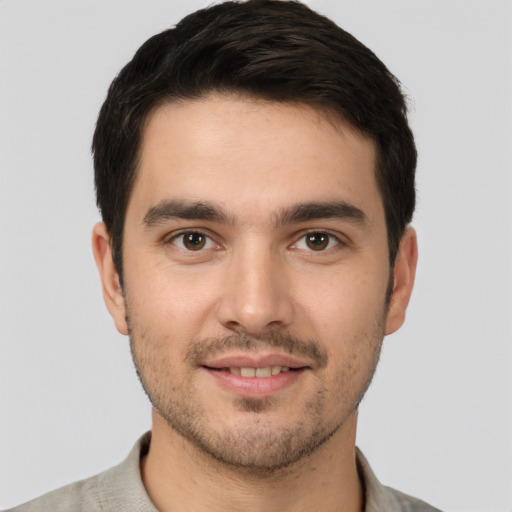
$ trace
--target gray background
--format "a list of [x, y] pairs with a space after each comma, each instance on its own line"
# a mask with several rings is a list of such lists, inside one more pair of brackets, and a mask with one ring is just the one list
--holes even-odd
[[[405, 327], [386, 340], [382, 360], [373, 385], [361, 407], [358, 442], [383, 482], [418, 496], [448, 511], [512, 511], [512, 246], [511, 168], [512, 108], [512, 2], [508, 0], [384, 0], [311, 0], [308, 4], [331, 17], [374, 50], [403, 83], [412, 100], [411, 120], [420, 153], [418, 176], [419, 202], [414, 224], [419, 233], [420, 255], [417, 284]], [[210, 2], [139, 0], [2, 0], [0, 8], [0, 508], [11, 506], [71, 481], [97, 472], [123, 459], [138, 436], [150, 426], [150, 410], [133, 371], [126, 339], [117, 333], [103, 305], [90, 247], [90, 229], [99, 218], [94, 205], [90, 145], [95, 119], [110, 81], [145, 39], [177, 22], [183, 15]]]

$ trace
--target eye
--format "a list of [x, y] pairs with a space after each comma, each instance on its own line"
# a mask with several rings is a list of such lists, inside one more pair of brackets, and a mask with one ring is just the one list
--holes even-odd
[[296, 249], [310, 250], [318, 252], [327, 250], [339, 245], [340, 242], [338, 238], [328, 233], [322, 232], [310, 232], [305, 235], [300, 239], [297, 242], [294, 246]]
[[182, 249], [189, 251], [199, 251], [212, 248], [216, 246], [212, 239], [206, 235], [200, 232], [192, 231], [187, 232], [183, 232], [176, 236], [171, 239], [170, 243]]

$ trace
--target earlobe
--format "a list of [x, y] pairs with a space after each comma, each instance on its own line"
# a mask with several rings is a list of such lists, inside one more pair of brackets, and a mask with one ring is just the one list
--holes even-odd
[[411, 227], [407, 227], [402, 237], [398, 253], [396, 257], [393, 272], [394, 285], [392, 294], [390, 300], [386, 324], [386, 335], [391, 334], [399, 329], [402, 325], [405, 319], [406, 310], [411, 296], [414, 283], [418, 254], [417, 239], [415, 230]]
[[99, 223], [94, 226], [92, 234], [92, 246], [94, 256], [99, 273], [102, 285], [102, 290], [105, 303], [113, 319], [117, 329], [121, 334], [128, 335], [128, 327], [126, 321], [126, 311], [123, 291], [120, 285], [119, 277], [112, 256], [111, 238], [104, 223]]

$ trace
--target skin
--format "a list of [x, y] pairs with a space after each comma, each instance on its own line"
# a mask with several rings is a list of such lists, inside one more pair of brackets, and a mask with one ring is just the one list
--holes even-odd
[[[413, 285], [417, 254], [416, 237], [411, 227], [405, 231], [394, 267], [390, 272], [384, 208], [375, 177], [376, 150], [373, 141], [340, 119], [303, 105], [275, 103], [243, 97], [213, 94], [205, 98], [161, 106], [148, 119], [143, 137], [138, 175], [127, 208], [123, 249], [124, 291], [120, 287], [111, 252], [109, 234], [101, 222], [93, 230], [93, 247], [102, 282], [105, 301], [119, 332], [130, 335], [133, 356], [141, 381], [154, 406], [150, 453], [142, 462], [142, 477], [149, 494], [159, 510], [331, 510], [362, 511], [364, 499], [355, 464], [355, 437], [358, 405], [374, 373], [383, 337], [401, 327]], [[267, 365], [261, 361], [290, 357], [300, 366], [271, 389], [259, 388], [247, 377], [247, 392], [218, 378], [220, 372], [209, 367], [221, 358], [257, 367]], [[308, 215], [298, 215], [298, 205], [307, 205]], [[184, 232], [197, 244], [185, 245]], [[386, 301], [391, 272], [392, 295]], [[337, 206], [326, 213], [325, 204]]]

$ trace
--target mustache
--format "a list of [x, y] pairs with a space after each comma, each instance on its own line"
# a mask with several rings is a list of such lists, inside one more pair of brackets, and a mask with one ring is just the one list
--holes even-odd
[[207, 338], [194, 342], [189, 346], [185, 356], [185, 362], [195, 366], [199, 365], [206, 359], [233, 349], [238, 349], [245, 352], [270, 347], [280, 349], [294, 356], [304, 356], [314, 362], [317, 368], [321, 369], [327, 365], [328, 359], [328, 355], [325, 349], [315, 340], [304, 340], [288, 333], [274, 332], [267, 335], [255, 337], [242, 333], [235, 333], [228, 336]]

